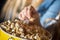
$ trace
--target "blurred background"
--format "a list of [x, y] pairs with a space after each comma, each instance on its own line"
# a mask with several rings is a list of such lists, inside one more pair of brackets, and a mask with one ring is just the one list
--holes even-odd
[[[2, 9], [6, 2], [6, 0], [0, 0], [0, 15], [1, 17], [1, 13]], [[3, 21], [0, 17], [0, 22], [2, 22]]]
[[0, 14], [1, 12], [1, 11], [3, 7], [6, 2], [6, 0], [0, 0]]

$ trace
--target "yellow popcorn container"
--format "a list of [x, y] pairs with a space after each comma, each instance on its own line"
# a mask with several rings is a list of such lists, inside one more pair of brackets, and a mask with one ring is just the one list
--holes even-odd
[[7, 33], [3, 30], [0, 28], [0, 40], [23, 40], [23, 38], [16, 37]]

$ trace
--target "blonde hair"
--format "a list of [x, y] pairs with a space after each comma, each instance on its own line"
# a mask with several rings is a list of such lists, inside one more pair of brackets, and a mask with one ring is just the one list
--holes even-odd
[[42, 2], [42, 0], [7, 0], [6, 4], [5, 5], [2, 10], [2, 15], [1, 16], [2, 18], [5, 17], [5, 20], [10, 20], [10, 19], [14, 20], [16, 16], [17, 14], [18, 16], [18, 9], [20, 11], [26, 6], [31, 5], [36, 8], [38, 7], [38, 4], [39, 6]]

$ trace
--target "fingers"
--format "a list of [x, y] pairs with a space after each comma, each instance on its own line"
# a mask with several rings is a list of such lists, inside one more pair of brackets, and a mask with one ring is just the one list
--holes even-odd
[[20, 12], [19, 17], [20, 20], [25, 20], [30, 18], [30, 13], [28, 12], [28, 8], [26, 6], [22, 12]]
[[[26, 19], [31, 21], [35, 19], [35, 15], [36, 17], [38, 16], [37, 13], [34, 13], [33, 10], [35, 9], [30, 6], [27, 7], [25, 7], [24, 10], [23, 9], [21, 13], [20, 11], [19, 18], [22, 20], [26, 20]], [[37, 15], [37, 16], [36, 16], [36, 15]]]

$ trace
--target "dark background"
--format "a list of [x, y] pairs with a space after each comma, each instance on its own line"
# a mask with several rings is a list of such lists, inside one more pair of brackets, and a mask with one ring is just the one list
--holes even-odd
[[3, 7], [6, 2], [6, 0], [0, 0], [0, 23], [4, 21], [3, 20], [1, 17], [1, 12]]
[[1, 15], [1, 11], [6, 1], [7, 0], [0, 0], [0, 13]]

